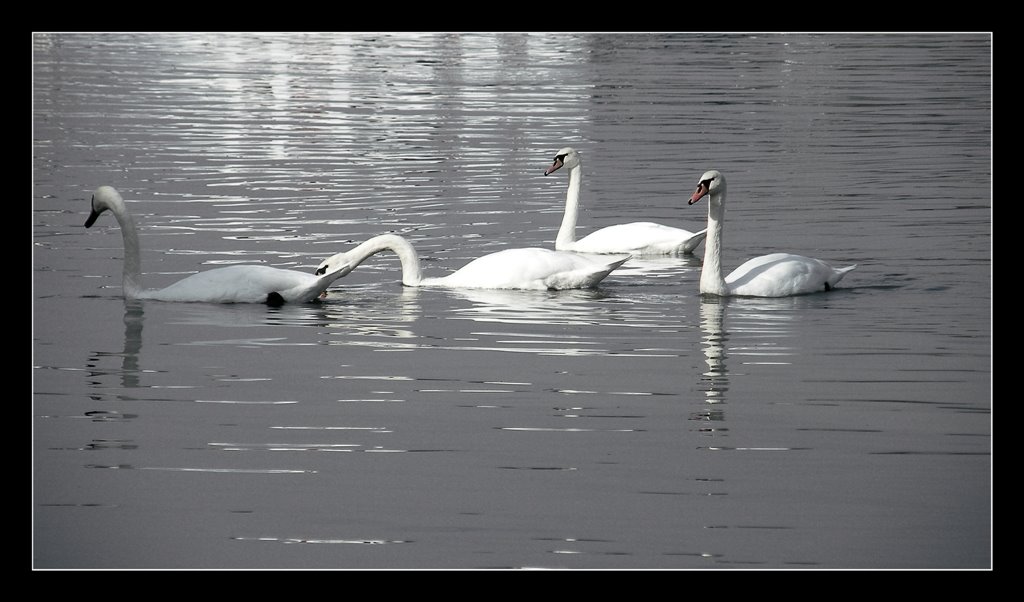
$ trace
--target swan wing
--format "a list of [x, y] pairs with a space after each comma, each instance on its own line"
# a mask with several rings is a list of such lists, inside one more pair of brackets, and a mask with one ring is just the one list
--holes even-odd
[[163, 289], [143, 292], [139, 298], [181, 302], [244, 303], [265, 303], [269, 294], [277, 293], [287, 302], [310, 301], [317, 298], [329, 285], [332, 280], [326, 277], [318, 277], [302, 272], [258, 265], [236, 265], [212, 269], [189, 276]]
[[744, 296], [778, 297], [804, 294], [829, 290], [847, 273], [857, 266], [852, 266], [840, 269], [833, 268], [821, 260], [787, 253], [776, 253], [758, 257], [747, 261], [727, 276], [725, 280], [732, 294]]
[[424, 280], [424, 284], [464, 288], [517, 289], [531, 289], [538, 290], [592, 287], [628, 258], [617, 258], [613, 261], [597, 261], [575, 253], [555, 251], [539, 248], [524, 248], [500, 251], [476, 259], [449, 276]]
[[576, 241], [571, 249], [578, 252], [601, 253], [628, 253], [636, 255], [662, 255], [691, 252], [706, 237], [706, 229], [695, 232], [651, 222], [636, 222], [605, 227]]

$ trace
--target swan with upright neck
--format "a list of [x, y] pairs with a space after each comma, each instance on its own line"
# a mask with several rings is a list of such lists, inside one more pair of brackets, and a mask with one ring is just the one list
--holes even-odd
[[141, 283], [141, 266], [139, 241], [134, 221], [118, 191], [110, 186], [102, 186], [93, 193], [91, 200], [91, 212], [85, 224], [86, 229], [91, 227], [103, 212], [110, 211], [120, 226], [124, 247], [123, 292], [125, 298], [183, 302], [239, 303], [265, 303], [271, 305], [316, 301], [334, 281], [349, 273], [344, 267], [315, 276], [305, 272], [258, 265], [236, 265], [217, 268], [194, 274], [162, 289], [145, 289]]
[[484, 289], [558, 290], [594, 287], [609, 274], [624, 263], [629, 257], [597, 260], [580, 254], [537, 248], [519, 248], [503, 250], [477, 258], [454, 273], [441, 277], [423, 277], [417, 252], [410, 242], [398, 235], [386, 234], [371, 238], [349, 251], [336, 254], [320, 263], [316, 271], [317, 275], [341, 271], [349, 272], [372, 255], [388, 250], [398, 255], [402, 268], [402, 282], [405, 286]]
[[709, 200], [707, 236], [705, 242], [705, 252], [700, 281], [700, 293], [723, 296], [783, 297], [831, 290], [847, 273], [855, 269], [856, 265], [840, 268], [834, 268], [818, 259], [785, 253], [774, 253], [750, 259], [726, 276], [722, 276], [722, 237], [726, 195], [726, 184], [724, 176], [716, 170], [709, 170], [702, 175], [697, 188], [687, 204], [692, 205], [707, 196]]
[[565, 209], [562, 222], [556, 238], [555, 249], [560, 250], [603, 254], [612, 253], [627, 253], [640, 256], [667, 255], [690, 253], [704, 240], [706, 231], [692, 232], [651, 222], [635, 222], [604, 227], [578, 240], [575, 235], [578, 214], [582, 175], [581, 159], [578, 152], [569, 146], [558, 151], [551, 166], [544, 172], [547, 176], [563, 167], [567, 169], [569, 177]]

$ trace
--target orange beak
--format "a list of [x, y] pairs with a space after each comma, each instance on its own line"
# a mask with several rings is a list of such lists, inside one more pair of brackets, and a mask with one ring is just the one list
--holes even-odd
[[709, 192], [709, 186], [707, 182], [701, 182], [689, 200], [688, 204], [692, 205], [698, 201]]

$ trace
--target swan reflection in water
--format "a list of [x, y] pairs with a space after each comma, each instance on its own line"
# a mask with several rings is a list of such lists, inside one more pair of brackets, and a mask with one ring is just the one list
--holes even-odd
[[452, 295], [471, 302], [469, 306], [452, 309], [458, 317], [483, 322], [496, 322], [522, 324], [571, 325], [594, 325], [599, 323], [600, 313], [596, 311], [594, 301], [608, 298], [608, 293], [599, 289], [588, 289], [561, 291], [515, 291], [472, 289], [449, 290]]
[[[728, 333], [724, 328], [724, 310], [727, 300], [703, 295], [700, 306], [700, 314], [702, 337], [702, 345], [708, 370], [702, 373], [701, 380], [705, 396], [705, 402], [709, 404], [719, 404], [725, 402], [725, 395], [728, 388], [728, 374], [726, 365]], [[708, 419], [721, 420], [721, 409], [715, 409], [713, 415], [709, 409]]]
[[420, 296], [421, 290], [413, 287], [400, 287], [397, 293], [388, 287], [383, 291], [379, 285], [358, 285], [354, 287], [338, 288], [331, 291], [325, 303], [318, 309], [322, 312], [327, 336], [326, 345], [348, 345], [390, 348], [415, 348], [420, 346], [416, 325], [423, 316]]
[[452, 303], [449, 312], [449, 319], [467, 321], [469, 332], [474, 342], [469, 344], [452, 339], [453, 348], [466, 351], [481, 350], [545, 355], [578, 356], [606, 355], [611, 352], [603, 335], [614, 318], [615, 308], [614, 297], [599, 289], [551, 291], [464, 290], [447, 291], [451, 296], [469, 302], [465, 304]]
[[[707, 369], [701, 376], [701, 385], [707, 406], [699, 417], [704, 420], [724, 420], [724, 409], [718, 406], [727, 402], [730, 378], [745, 375], [728, 365], [740, 359], [740, 366], [766, 365], [775, 366], [787, 366], [791, 364], [790, 357], [795, 354], [794, 347], [781, 343], [779, 339], [788, 339], [794, 337], [795, 320], [813, 306], [812, 300], [805, 297], [766, 298], [719, 297], [715, 295], [702, 295], [700, 309], [703, 352]], [[725, 312], [730, 314], [730, 328], [725, 327]]]
[[241, 344], [283, 346], [329, 345], [382, 347], [415, 347], [418, 337], [416, 325], [423, 315], [418, 290], [400, 287], [397, 291], [375, 285], [358, 285], [331, 289], [320, 304], [287, 304], [277, 307], [259, 305], [181, 304], [159, 309], [174, 312], [173, 324], [206, 327], [196, 332], [204, 337], [221, 332], [228, 334], [225, 338], [194, 340], [184, 343], [195, 345], [236, 345]]
[[[104, 357], [121, 357], [121, 368], [116, 371], [120, 376], [122, 389], [131, 389], [140, 387], [139, 378], [141, 371], [139, 367], [139, 357], [142, 347], [142, 336], [144, 320], [143, 303], [137, 300], [125, 300], [125, 311], [123, 320], [125, 324], [123, 350], [119, 353], [115, 352], [97, 351], [92, 352], [85, 366], [91, 370], [90, 377], [96, 377], [109, 374], [116, 372], [110, 370], [101, 368], [100, 363]], [[102, 383], [92, 380], [90, 384], [99, 385]]]
[[[409, 349], [424, 348], [460, 351], [505, 351], [551, 355], [605, 355], [614, 351], [607, 348], [606, 329], [628, 327], [648, 318], [636, 315], [632, 304], [621, 301], [612, 293], [600, 288], [551, 291], [484, 289], [438, 289], [405, 287], [396, 295], [391, 285], [379, 285], [331, 292], [324, 306], [331, 320], [332, 340], [329, 344], [371, 346]], [[494, 330], [495, 326], [480, 327], [485, 324], [516, 326]], [[381, 309], [389, 304], [393, 307], [390, 313], [382, 314]], [[376, 334], [376, 339], [364, 338]]]
[[616, 281], [616, 286], [643, 286], [664, 281], [675, 283], [689, 278], [694, 274], [699, 276], [703, 260], [690, 254], [668, 256], [648, 256], [634, 257], [615, 272], [616, 276], [621, 276]]

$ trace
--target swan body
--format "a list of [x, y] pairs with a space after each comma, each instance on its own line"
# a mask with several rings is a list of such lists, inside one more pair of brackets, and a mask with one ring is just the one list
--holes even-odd
[[705, 239], [706, 229], [695, 233], [686, 230], [649, 222], [637, 222], [610, 226], [596, 231], [578, 240], [575, 236], [582, 176], [581, 160], [577, 151], [569, 146], [558, 151], [552, 165], [545, 172], [546, 176], [565, 166], [570, 174], [563, 220], [556, 238], [555, 249], [560, 250], [600, 254], [621, 253], [642, 256], [690, 253]]
[[299, 302], [309, 302], [318, 300], [332, 282], [348, 273], [344, 268], [317, 276], [295, 270], [282, 269], [259, 265], [236, 265], [217, 268], [191, 275], [165, 288], [159, 289], [146, 289], [141, 286], [141, 266], [139, 242], [133, 219], [119, 193], [111, 186], [100, 186], [91, 197], [91, 212], [84, 226], [91, 227], [103, 212], [108, 210], [113, 214], [121, 229], [124, 247], [123, 291], [126, 298], [181, 302], [242, 303], [266, 303], [272, 305]]
[[689, 200], [690, 206], [705, 196], [709, 197], [708, 222], [704, 260], [700, 281], [700, 293], [724, 296], [784, 297], [831, 290], [847, 273], [855, 269], [856, 265], [840, 268], [834, 268], [818, 259], [785, 253], [774, 253], [750, 259], [723, 278], [721, 262], [722, 236], [726, 194], [726, 184], [724, 176], [716, 170], [709, 170], [702, 175], [698, 187]]
[[519, 248], [500, 251], [475, 259], [454, 273], [441, 277], [422, 278], [419, 259], [414, 247], [405, 239], [398, 235], [386, 234], [369, 239], [349, 251], [337, 254], [323, 261], [316, 270], [316, 275], [336, 271], [350, 271], [371, 256], [382, 251], [390, 250], [397, 254], [402, 264], [402, 284], [412, 287], [444, 287], [448, 288], [556, 290], [594, 287], [609, 274], [625, 262], [630, 257], [596, 260], [584, 255], [538, 248]]

